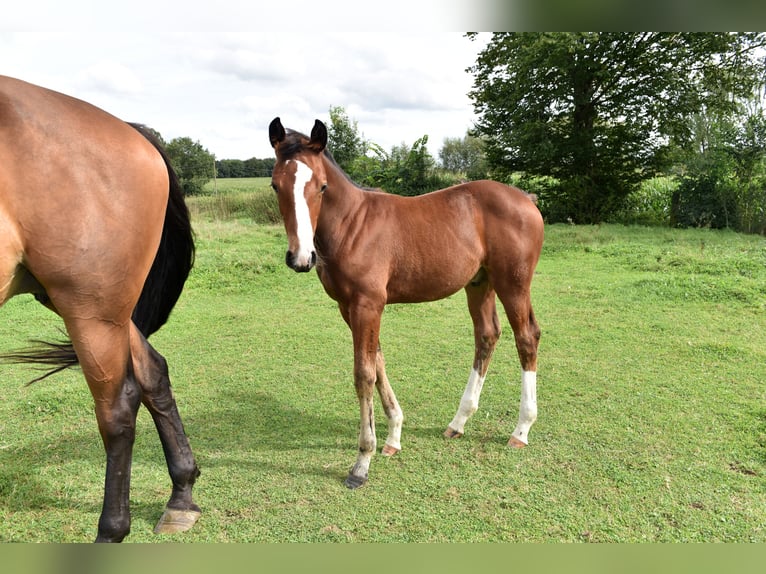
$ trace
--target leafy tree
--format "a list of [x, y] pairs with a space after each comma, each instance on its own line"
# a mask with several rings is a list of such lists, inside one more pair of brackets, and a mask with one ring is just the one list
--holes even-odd
[[435, 161], [427, 148], [428, 135], [415, 141], [411, 147], [404, 143], [393, 147], [389, 153], [378, 145], [370, 142], [369, 147], [374, 155], [371, 157], [366, 155], [358, 158], [353, 164], [349, 175], [363, 185], [375, 188], [381, 188], [390, 193], [408, 196], [420, 195], [454, 183], [453, 179], [441, 177], [435, 169]]
[[470, 179], [481, 179], [486, 177], [487, 171], [483, 140], [468, 133], [462, 138], [445, 138], [442, 147], [439, 152], [439, 158], [443, 169], [458, 174], [463, 174]]
[[216, 165], [217, 177], [222, 178], [234, 178], [245, 177], [245, 166], [243, 161], [238, 159], [224, 159], [216, 161]]
[[551, 176], [558, 181], [550, 197], [542, 198], [550, 220], [572, 219], [577, 222], [599, 222], [615, 211], [642, 180], [650, 178], [668, 165], [674, 145], [687, 150], [692, 144], [691, 116], [703, 109], [733, 114], [735, 96], [749, 92], [763, 65], [755, 56], [756, 48], [764, 44], [764, 34], [751, 33], [496, 33], [469, 70], [475, 75], [473, 89], [469, 95], [480, 118], [475, 131], [487, 138], [487, 160], [490, 168], [502, 178], [521, 171], [533, 176]]
[[368, 146], [358, 131], [357, 122], [350, 120], [344, 108], [340, 106], [334, 106], [329, 109], [330, 121], [328, 128], [328, 146], [335, 160], [341, 168], [348, 172], [351, 168], [354, 161], [365, 154]]
[[204, 185], [214, 177], [215, 157], [198, 142], [192, 140], [188, 137], [180, 137], [172, 140], [166, 147], [166, 151], [179, 178], [179, 182], [185, 194], [192, 195], [201, 193]]

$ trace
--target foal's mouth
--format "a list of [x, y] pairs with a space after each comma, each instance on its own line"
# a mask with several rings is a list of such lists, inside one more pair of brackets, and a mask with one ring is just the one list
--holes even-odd
[[287, 266], [297, 272], [307, 272], [311, 270], [316, 264], [317, 258], [316, 252], [312, 250], [310, 258], [308, 262], [300, 264], [296, 262], [294, 255], [289, 249], [286, 253], [285, 260]]

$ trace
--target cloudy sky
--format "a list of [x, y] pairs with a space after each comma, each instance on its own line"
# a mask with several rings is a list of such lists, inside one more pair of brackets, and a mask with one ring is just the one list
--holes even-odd
[[410, 144], [427, 133], [431, 152], [435, 157], [445, 137], [462, 137], [475, 119], [468, 95], [473, 77], [465, 71], [486, 41], [486, 33], [474, 42], [464, 37], [461, 26], [476, 23], [461, 16], [469, 0], [387, 0], [384, 10], [379, 3], [293, 0], [265, 2], [230, 0], [207, 1], [139, 0], [119, 4], [103, 0], [28, 0], [5, 7], [0, 25], [0, 74], [21, 78], [87, 100], [125, 120], [144, 123], [158, 130], [166, 140], [185, 135], [197, 140], [218, 158], [272, 157], [266, 129], [273, 118], [280, 115], [284, 125], [308, 133], [315, 118], [328, 122], [330, 106], [343, 106], [364, 137], [388, 149], [403, 142]]

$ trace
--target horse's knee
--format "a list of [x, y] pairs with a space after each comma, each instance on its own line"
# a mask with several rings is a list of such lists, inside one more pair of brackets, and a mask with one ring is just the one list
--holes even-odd
[[120, 543], [130, 532], [130, 516], [129, 512], [126, 508], [125, 511], [118, 515], [101, 516], [98, 525], [98, 532], [95, 542], [104, 543]]
[[360, 398], [372, 392], [377, 378], [375, 362], [369, 365], [359, 365], [354, 368], [354, 383], [357, 394]]

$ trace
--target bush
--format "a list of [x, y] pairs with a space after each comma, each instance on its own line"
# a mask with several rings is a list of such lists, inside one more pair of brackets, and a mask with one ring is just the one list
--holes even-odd
[[656, 177], [642, 182], [636, 191], [627, 197], [622, 208], [609, 218], [610, 222], [625, 224], [634, 224], [652, 226], [670, 225], [672, 199], [679, 186], [680, 182], [672, 177]]
[[732, 217], [736, 209], [736, 204], [732, 201], [733, 197], [724, 182], [719, 179], [715, 174], [703, 173], [684, 177], [678, 189], [673, 196], [671, 215], [671, 221], [674, 226], [683, 227], [706, 227], [718, 229], [730, 227], [733, 220]]

